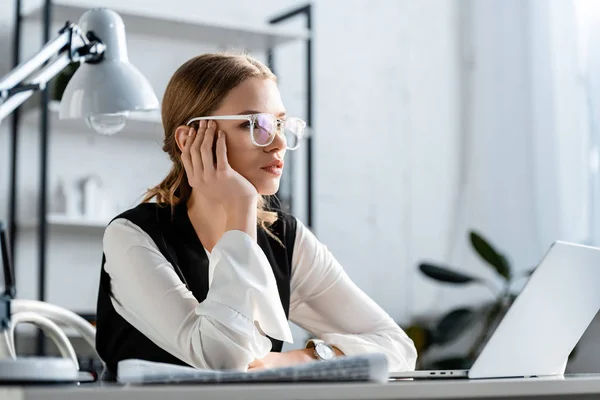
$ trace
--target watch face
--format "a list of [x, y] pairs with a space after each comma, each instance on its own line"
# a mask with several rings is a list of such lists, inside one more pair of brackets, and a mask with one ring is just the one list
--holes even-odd
[[321, 343], [317, 345], [315, 349], [320, 358], [324, 360], [329, 360], [334, 358], [335, 357], [335, 353], [333, 349], [329, 346], [325, 344]]

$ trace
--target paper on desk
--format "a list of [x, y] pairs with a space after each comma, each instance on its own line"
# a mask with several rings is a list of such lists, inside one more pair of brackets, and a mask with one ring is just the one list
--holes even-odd
[[367, 381], [384, 383], [388, 381], [388, 365], [387, 358], [384, 354], [375, 353], [369, 354], [341, 357], [328, 361], [319, 361], [288, 367], [278, 368], [253, 372], [202, 370], [184, 366], [133, 359], [120, 361], [118, 365], [117, 382], [125, 384], [191, 383], [211, 383], [252, 382], [312, 382], [335, 381]]

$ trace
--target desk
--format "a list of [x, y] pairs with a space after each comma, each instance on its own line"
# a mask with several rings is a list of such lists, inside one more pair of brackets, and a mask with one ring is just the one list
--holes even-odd
[[71, 386], [51, 387], [0, 387], [0, 400], [85, 400], [124, 399], [139, 400], [188, 399], [192, 400], [223, 399], [248, 399], [265, 400], [286, 398], [314, 400], [379, 399], [463, 399], [468, 398], [503, 399], [516, 399], [534, 395], [538, 399], [590, 399], [600, 397], [600, 375], [581, 375], [562, 378], [544, 378], [485, 380], [404, 381], [385, 384], [344, 383], [334, 384], [256, 384], [177, 386], [170, 385], [135, 387], [110, 384], [89, 384], [79, 387]]

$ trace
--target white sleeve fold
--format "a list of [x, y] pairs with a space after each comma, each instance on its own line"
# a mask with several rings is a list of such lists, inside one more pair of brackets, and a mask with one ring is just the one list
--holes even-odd
[[117, 219], [110, 224], [105, 231], [103, 243], [106, 260], [104, 267], [111, 279], [114, 307], [121, 316], [160, 347], [189, 364], [198, 368], [246, 370], [249, 363], [255, 359], [264, 357], [271, 350], [271, 343], [265, 334], [274, 338], [291, 342], [291, 334], [280, 299], [271, 267], [262, 250], [248, 235], [240, 231], [230, 231], [225, 233], [214, 248], [209, 258], [210, 268], [210, 288], [206, 299], [200, 303], [180, 280], [173, 267], [163, 255], [152, 240], [141, 228], [126, 219]]
[[[239, 231], [228, 231], [222, 237], [214, 248], [210, 258], [211, 283], [207, 299], [233, 308], [242, 315], [252, 315], [262, 331], [273, 338], [289, 342], [293, 342], [291, 331], [284, 311], [281, 302], [275, 279], [269, 262], [261, 248], [246, 233]], [[199, 309], [204, 310], [203, 305], [199, 304]]]

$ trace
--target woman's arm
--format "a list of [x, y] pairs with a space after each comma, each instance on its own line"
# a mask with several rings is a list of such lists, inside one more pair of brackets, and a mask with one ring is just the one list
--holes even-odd
[[264, 334], [280, 340], [291, 342], [292, 338], [269, 262], [254, 240], [244, 232], [233, 230], [226, 232], [213, 249], [210, 257], [211, 285], [206, 299], [200, 303], [181, 281], [172, 266], [145, 232], [130, 221], [118, 218], [107, 227], [103, 242], [106, 259], [104, 267], [111, 279], [112, 292], [117, 301], [112, 301], [116, 311], [133, 326], [163, 349], [189, 364], [199, 368], [245, 370], [251, 361], [265, 356], [271, 350], [271, 342]]
[[297, 324], [347, 355], [371, 352], [381, 352], [387, 355], [390, 369], [395, 371], [414, 370], [417, 356], [416, 350], [412, 341], [387, 313], [368, 296], [351, 280], [331, 253], [302, 223], [298, 220], [292, 263], [290, 319]]

